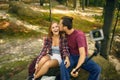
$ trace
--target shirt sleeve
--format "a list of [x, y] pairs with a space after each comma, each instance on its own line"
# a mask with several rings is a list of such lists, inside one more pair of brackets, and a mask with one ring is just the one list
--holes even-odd
[[79, 49], [81, 47], [86, 47], [86, 39], [84, 34], [80, 35], [78, 35], [76, 39], [77, 44]]
[[62, 45], [63, 53], [63, 58], [66, 56], [70, 57], [68, 56], [70, 56], [69, 49], [67, 43], [67, 39], [65, 37], [62, 41]]
[[45, 38], [44, 40], [44, 44], [42, 49], [37, 59], [36, 63], [38, 63], [42, 57], [43, 56], [47, 54], [48, 42], [48, 38]]

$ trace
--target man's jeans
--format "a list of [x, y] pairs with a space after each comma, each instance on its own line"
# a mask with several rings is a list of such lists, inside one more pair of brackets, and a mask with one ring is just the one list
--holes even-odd
[[[95, 63], [94, 61], [90, 60], [86, 63], [84, 64], [86, 65], [82, 65], [81, 68], [89, 72], [90, 74], [88, 80], [99, 80], [99, 77], [101, 70], [100, 66]], [[64, 62], [63, 60], [60, 66], [61, 76], [61, 80], [70, 80], [70, 72], [77, 64], [79, 57], [78, 55], [72, 55], [71, 53], [70, 58], [70, 67], [67, 68], [67, 70], [64, 64]], [[88, 59], [87, 57], [85, 61], [89, 60]]]

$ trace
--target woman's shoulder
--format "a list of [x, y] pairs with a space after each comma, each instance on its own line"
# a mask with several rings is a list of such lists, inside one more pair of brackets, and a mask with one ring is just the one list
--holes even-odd
[[46, 41], [51, 41], [51, 38], [49, 37], [43, 37], [43, 40]]
[[66, 36], [62, 36], [61, 35], [60, 40], [65, 43], [67, 40]]

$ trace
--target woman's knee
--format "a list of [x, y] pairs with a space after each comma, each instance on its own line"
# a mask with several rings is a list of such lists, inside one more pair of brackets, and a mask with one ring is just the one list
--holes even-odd
[[58, 61], [56, 60], [47, 60], [49, 61], [45, 62], [45, 65], [49, 67], [50, 68], [54, 67], [58, 67], [59, 65]]
[[50, 67], [50, 60], [47, 61], [47, 63], [46, 61], [44, 65], [48, 67]]
[[48, 55], [46, 55], [42, 57], [41, 60], [43, 62], [49, 60], [50, 60], [50, 56]]

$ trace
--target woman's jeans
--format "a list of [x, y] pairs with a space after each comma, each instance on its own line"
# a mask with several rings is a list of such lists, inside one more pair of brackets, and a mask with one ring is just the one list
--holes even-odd
[[[90, 74], [88, 80], [99, 80], [99, 77], [101, 70], [100, 66], [94, 62], [94, 61], [90, 59], [88, 62], [81, 66], [81, 68], [89, 72]], [[70, 80], [70, 72], [77, 64], [79, 57], [80, 56], [76, 55], [71, 54], [70, 57], [70, 67], [66, 68], [64, 64], [64, 62], [63, 60], [60, 66], [61, 78], [61, 80]], [[85, 61], [86, 61], [89, 59], [86, 57]]]

